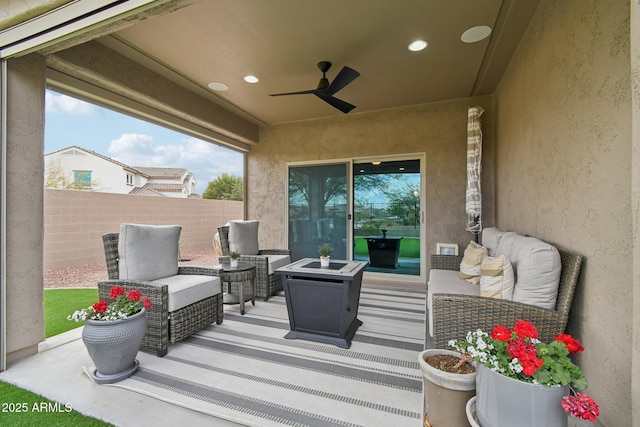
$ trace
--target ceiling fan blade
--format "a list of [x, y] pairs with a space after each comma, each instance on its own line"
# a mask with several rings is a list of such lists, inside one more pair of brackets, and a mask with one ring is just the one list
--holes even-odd
[[325, 93], [316, 92], [315, 95], [317, 96], [332, 106], [338, 109], [346, 114], [356, 107], [355, 106]]
[[316, 88], [311, 90], [299, 91], [295, 92], [281, 93], [274, 94], [270, 94], [270, 96], [281, 96], [292, 95], [307, 94], [311, 94], [316, 92]]
[[354, 80], [360, 76], [360, 73], [353, 69], [346, 66], [342, 68], [342, 69], [331, 83], [327, 88], [326, 91], [327, 94], [332, 95], [342, 89], [349, 84]]

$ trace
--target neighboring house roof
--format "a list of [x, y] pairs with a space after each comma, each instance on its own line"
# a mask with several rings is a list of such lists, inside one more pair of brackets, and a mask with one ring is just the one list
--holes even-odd
[[[46, 156], [71, 150], [77, 150], [82, 151], [86, 153], [91, 154], [110, 162], [122, 167], [125, 169], [132, 171], [136, 171], [138, 169], [117, 161], [109, 157], [100, 154], [94, 151], [77, 146], [76, 145], [64, 148], [52, 152], [45, 155]], [[144, 171], [140, 173], [145, 174]]]
[[[185, 179], [196, 178], [193, 174], [184, 168], [143, 167], [139, 166], [133, 167], [88, 149], [74, 145], [48, 153], [45, 156], [72, 151], [81, 151], [117, 165], [130, 172], [136, 174], [143, 176], [148, 179], [170, 179], [183, 181], [181, 183], [171, 184], [147, 183], [141, 187], [135, 187], [127, 194], [168, 197], [164, 193], [177, 192], [181, 193], [185, 187], [184, 182]], [[202, 199], [200, 195], [193, 193], [186, 196], [189, 198], [195, 198]]]
[[189, 173], [187, 169], [183, 168], [169, 168], [149, 167], [145, 167], [135, 166], [134, 168], [139, 171], [147, 175], [152, 178], [182, 178], [185, 174]]
[[136, 187], [127, 194], [132, 195], [155, 196], [166, 197], [168, 197], [152, 188], [148, 188], [146, 185], [142, 187]]
[[162, 192], [182, 192], [184, 185], [182, 184], [174, 184], [154, 183], [148, 183], [140, 188], [146, 188], [151, 189], [155, 191]]

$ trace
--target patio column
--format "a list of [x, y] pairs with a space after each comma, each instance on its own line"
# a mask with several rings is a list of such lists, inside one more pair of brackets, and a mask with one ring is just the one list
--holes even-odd
[[6, 332], [5, 351], [7, 364], [22, 357], [37, 353], [38, 343], [44, 339], [43, 284], [43, 191], [44, 119], [45, 59], [36, 53], [7, 61], [2, 93], [5, 137], [2, 142], [6, 151], [6, 179], [4, 183], [2, 198], [6, 205], [6, 229], [2, 231], [6, 246], [4, 255], [6, 262], [2, 277], [3, 297], [6, 310], [2, 325]]

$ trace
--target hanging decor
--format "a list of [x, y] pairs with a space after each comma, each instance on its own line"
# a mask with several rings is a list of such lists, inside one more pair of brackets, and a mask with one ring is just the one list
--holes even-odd
[[480, 106], [474, 106], [468, 108], [467, 143], [467, 174], [466, 207], [467, 221], [466, 230], [477, 236], [482, 230], [482, 205], [481, 182], [482, 139], [482, 134], [480, 117], [485, 110]]

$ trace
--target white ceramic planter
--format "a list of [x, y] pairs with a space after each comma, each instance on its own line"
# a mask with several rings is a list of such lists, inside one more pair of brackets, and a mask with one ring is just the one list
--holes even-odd
[[561, 406], [561, 398], [569, 394], [569, 386], [562, 387], [558, 386], [547, 387], [516, 380], [495, 372], [483, 365], [478, 364], [476, 388], [476, 413], [479, 425], [483, 427], [500, 427], [507, 426], [530, 427], [544, 426], [567, 427], [567, 414]]

